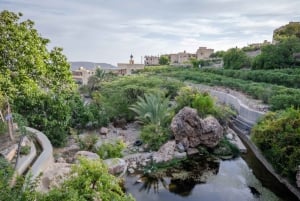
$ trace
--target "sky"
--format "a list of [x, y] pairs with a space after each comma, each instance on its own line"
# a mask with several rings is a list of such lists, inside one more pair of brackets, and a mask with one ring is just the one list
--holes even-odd
[[131, 53], [134, 57], [135, 63], [142, 63], [144, 55], [151, 55], [155, 56], [170, 53], [176, 53], [184, 51], [195, 53], [198, 47], [207, 47], [216, 50], [226, 50], [233, 47], [242, 47], [252, 43], [262, 42], [265, 40], [272, 41], [273, 30], [291, 21], [300, 21], [300, 0], [180, 0], [0, 0], [0, 9], [23, 13], [21, 20], [32, 19], [35, 23], [35, 27], [42, 37], [50, 39], [49, 49], [55, 46], [62, 47], [69, 61], [80, 61], [103, 62], [115, 65], [119, 63], [128, 63]]

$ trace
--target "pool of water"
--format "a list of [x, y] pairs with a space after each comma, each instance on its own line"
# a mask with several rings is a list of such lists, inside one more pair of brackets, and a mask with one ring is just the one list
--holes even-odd
[[[125, 184], [126, 191], [130, 193], [135, 197], [137, 201], [155, 201], [159, 200], [166, 201], [164, 200], [179, 201], [228, 201], [290, 201], [293, 199], [288, 195], [276, 195], [269, 187], [265, 187], [249, 167], [243, 158], [238, 158], [233, 160], [221, 161], [218, 166], [213, 165], [213, 167], [210, 165], [201, 170], [197, 170], [200, 176], [195, 179], [190, 179], [188, 175], [185, 180], [174, 178], [175, 173], [165, 174], [161, 177], [156, 178], [144, 177], [137, 182], [140, 176], [134, 175], [128, 175]], [[197, 174], [194, 170], [194, 175]], [[194, 167], [190, 167], [192, 170]]]

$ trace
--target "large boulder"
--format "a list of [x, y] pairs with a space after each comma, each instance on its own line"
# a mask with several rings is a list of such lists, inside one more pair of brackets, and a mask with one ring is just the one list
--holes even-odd
[[175, 137], [176, 143], [180, 143], [184, 146], [186, 150], [189, 148], [194, 148], [200, 145], [203, 145], [207, 147], [212, 148], [216, 146], [219, 142], [223, 134], [223, 129], [219, 122], [214, 117], [210, 116], [204, 119], [200, 118], [197, 113], [197, 110], [189, 107], [184, 107], [173, 117], [171, 125], [171, 129]]

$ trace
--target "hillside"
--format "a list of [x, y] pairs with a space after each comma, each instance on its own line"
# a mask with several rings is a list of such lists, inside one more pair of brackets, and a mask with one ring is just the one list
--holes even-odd
[[89, 70], [90, 70], [98, 66], [101, 66], [101, 68], [116, 68], [116, 66], [106, 63], [99, 63], [84, 61], [73, 61], [69, 62], [71, 66], [71, 70], [75, 70], [82, 66]]

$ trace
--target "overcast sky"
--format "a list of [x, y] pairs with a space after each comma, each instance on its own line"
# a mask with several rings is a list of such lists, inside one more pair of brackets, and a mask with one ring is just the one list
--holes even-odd
[[82, 61], [107, 62], [115, 65], [119, 62], [128, 62], [130, 54], [132, 53], [136, 63], [141, 63], [141, 56], [181, 52], [185, 50], [194, 54], [199, 46], [204, 46], [218, 50], [226, 50], [232, 47], [242, 47], [248, 44], [272, 39], [272, 34], [274, 29], [291, 21], [300, 21], [300, 0], [179, 0], [0, 0], [0, 9], [24, 13], [23, 20], [30, 19], [35, 22], [35, 26], [42, 36], [51, 40], [50, 49], [54, 46], [63, 47], [69, 61]]

